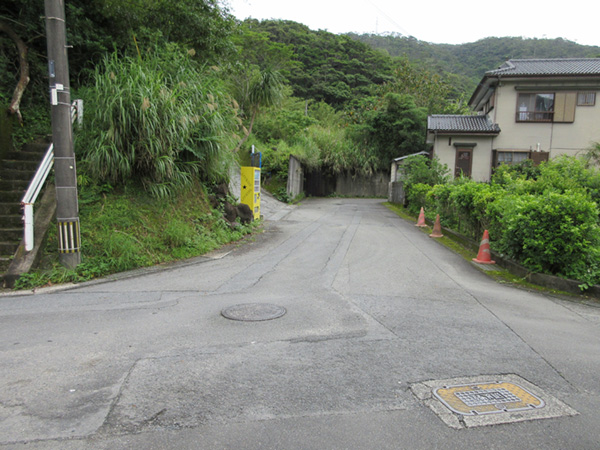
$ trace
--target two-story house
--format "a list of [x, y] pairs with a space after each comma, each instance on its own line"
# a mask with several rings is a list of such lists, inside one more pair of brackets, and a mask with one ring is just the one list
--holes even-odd
[[600, 107], [597, 103], [597, 94], [600, 90], [600, 58], [584, 59], [533, 59], [509, 60], [498, 69], [486, 72], [469, 101], [469, 106], [478, 114], [470, 116], [446, 115], [428, 116], [428, 143], [433, 146], [433, 154], [450, 167], [455, 177], [461, 173], [478, 181], [488, 181], [494, 167], [500, 164], [512, 164], [531, 158], [535, 163], [564, 154], [576, 155], [600, 140]]

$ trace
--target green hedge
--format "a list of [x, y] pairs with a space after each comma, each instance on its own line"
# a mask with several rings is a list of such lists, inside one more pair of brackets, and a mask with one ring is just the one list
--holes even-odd
[[504, 166], [496, 171], [491, 183], [480, 183], [462, 178], [443, 184], [410, 183], [410, 176], [405, 177], [408, 209], [415, 214], [424, 206], [428, 218], [432, 219], [439, 213], [443, 225], [456, 230], [476, 240], [480, 238], [485, 229], [489, 230], [492, 248], [519, 262], [532, 271], [580, 280], [583, 287], [600, 283], [600, 227], [599, 223], [600, 177], [598, 170], [585, 167], [582, 161], [572, 158], [563, 157], [535, 168], [528, 164], [510, 167]]
[[534, 272], [548, 273], [587, 282], [600, 282], [600, 272], [595, 261], [598, 260], [600, 244], [600, 228], [598, 224], [598, 206], [581, 192], [570, 192], [562, 194], [554, 192], [546, 192], [540, 195], [508, 195], [498, 204], [502, 210], [500, 223], [502, 227], [497, 230], [497, 249], [523, 264]]

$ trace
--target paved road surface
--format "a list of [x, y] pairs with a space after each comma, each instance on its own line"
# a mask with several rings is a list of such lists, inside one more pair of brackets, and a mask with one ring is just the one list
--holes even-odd
[[[597, 305], [567, 301], [496, 284], [473, 266], [386, 209], [378, 200], [311, 199], [296, 207], [270, 211], [265, 232], [249, 244], [170, 268], [71, 289], [41, 292], [34, 295], [0, 296], [0, 447], [20, 449], [356, 449], [503, 448], [600, 449], [600, 310]], [[456, 415], [430, 395], [429, 385], [437, 380], [461, 380], [471, 376], [480, 381], [521, 380], [548, 404], [539, 411], [550, 411], [552, 401], [560, 406], [555, 418], [527, 421], [529, 411], [467, 417]], [[228, 320], [220, 314], [224, 308], [247, 303], [272, 304], [287, 309], [279, 319], [252, 322]], [[473, 426], [486, 417], [509, 417], [520, 422], [489, 426]]]

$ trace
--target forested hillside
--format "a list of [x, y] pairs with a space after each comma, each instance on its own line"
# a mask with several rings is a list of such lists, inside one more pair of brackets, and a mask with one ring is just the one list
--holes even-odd
[[375, 49], [383, 50], [392, 57], [402, 57], [422, 64], [429, 69], [441, 73], [450, 73], [455, 75], [464, 83], [463, 87], [469, 90], [473, 88], [486, 71], [497, 68], [500, 64], [509, 59], [550, 58], [590, 58], [600, 57], [600, 46], [587, 46], [559, 38], [555, 39], [531, 39], [519, 37], [490, 37], [475, 42], [458, 45], [428, 43], [414, 38], [396, 34], [382, 35], [349, 33], [348, 36]]
[[[372, 49], [367, 45], [343, 35], [337, 35], [324, 31], [313, 31], [304, 25], [290, 21], [268, 21], [246, 20], [241, 27], [247, 39], [250, 33], [263, 33], [270, 42], [286, 45], [292, 50], [292, 58], [296, 63], [288, 73], [288, 78], [297, 96], [318, 101], [324, 101], [333, 106], [339, 106], [354, 98], [369, 95], [373, 87], [392, 79], [392, 61], [387, 55]], [[252, 56], [256, 61], [263, 56], [246, 47], [243, 57]]]

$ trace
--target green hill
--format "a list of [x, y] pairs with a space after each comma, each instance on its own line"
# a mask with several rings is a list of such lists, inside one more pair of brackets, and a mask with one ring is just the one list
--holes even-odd
[[519, 37], [489, 37], [475, 42], [457, 45], [429, 43], [397, 34], [383, 35], [349, 33], [348, 36], [373, 48], [384, 51], [392, 57], [404, 57], [438, 73], [450, 73], [456, 75], [469, 91], [476, 86], [485, 72], [496, 68], [507, 59], [600, 57], [600, 47], [582, 45], [561, 38], [553, 39], [531, 39]]

